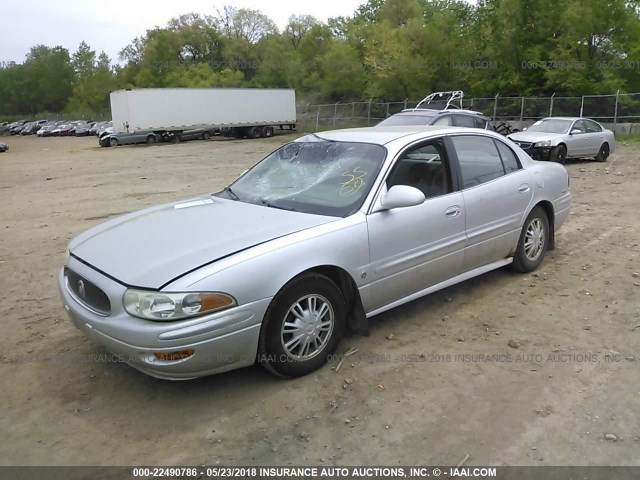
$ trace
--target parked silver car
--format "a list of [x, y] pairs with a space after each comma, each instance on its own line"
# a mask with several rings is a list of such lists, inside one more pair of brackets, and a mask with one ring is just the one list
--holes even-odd
[[514, 144], [494, 132], [459, 128], [417, 126], [351, 129], [307, 135], [276, 150], [225, 189], [214, 194], [145, 209], [100, 224], [71, 240], [66, 264], [58, 276], [62, 300], [74, 325], [127, 363], [151, 375], [167, 379], [193, 378], [259, 363], [280, 376], [304, 375], [325, 364], [347, 327], [361, 334], [368, 330], [367, 318], [435, 291], [509, 264], [525, 273], [539, 267], [547, 250], [554, 247], [554, 233], [568, 217], [571, 201], [567, 171], [559, 164], [534, 161]]
[[592, 157], [599, 161], [604, 162], [615, 149], [615, 140], [613, 132], [605, 128], [597, 122], [591, 119], [574, 117], [549, 117], [538, 121], [525, 131], [511, 134], [507, 137], [515, 142], [535, 159], [542, 160], [548, 160], [564, 164], [567, 158], [585, 158]]
[[114, 147], [120, 145], [127, 145], [143, 143], [149, 144], [153, 144], [163, 141], [160, 135], [152, 131], [143, 130], [132, 132], [119, 132], [107, 133], [109, 129], [107, 128], [104, 133], [100, 135], [98, 142], [101, 147]]

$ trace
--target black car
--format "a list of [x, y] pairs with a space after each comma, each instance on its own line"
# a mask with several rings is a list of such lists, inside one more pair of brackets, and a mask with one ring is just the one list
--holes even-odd
[[91, 131], [90, 133], [91, 128], [95, 125], [95, 122], [87, 122], [85, 123], [79, 124], [74, 130], [74, 134], [76, 137], [83, 136], [87, 136], [91, 135]]
[[14, 124], [10, 124], [9, 133], [12, 135], [16, 135], [20, 134], [24, 127], [28, 122], [25, 120], [20, 120], [12, 123]]
[[426, 97], [414, 108], [406, 109], [383, 120], [377, 126], [433, 125], [444, 126], [454, 126], [495, 130], [490, 118], [479, 112], [462, 108], [462, 100], [464, 95], [462, 91], [452, 91], [450, 92], [436, 92]]
[[0, 152], [5, 152], [9, 149], [8, 145], [4, 143], [0, 143]]

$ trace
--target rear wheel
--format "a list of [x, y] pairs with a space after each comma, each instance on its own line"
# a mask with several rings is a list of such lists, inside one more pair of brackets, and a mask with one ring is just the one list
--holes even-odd
[[148, 137], [147, 135], [146, 142], [148, 144], [155, 144], [156, 142], [156, 137], [153, 135], [149, 135]]
[[596, 161], [603, 162], [607, 161], [610, 151], [609, 145], [605, 142], [600, 148], [599, 152], [595, 158]]
[[563, 145], [559, 145], [551, 149], [550, 153], [549, 160], [557, 163], [564, 164], [566, 160], [567, 152], [567, 148]]
[[248, 135], [249, 138], [254, 139], [259, 138], [261, 134], [261, 128], [256, 126], [249, 128]]
[[512, 266], [514, 270], [524, 273], [530, 272], [536, 269], [543, 260], [546, 252], [549, 241], [549, 221], [545, 211], [542, 207], [536, 206], [529, 214], [523, 226]]
[[340, 290], [334, 282], [327, 277], [317, 273], [311, 272], [299, 276], [288, 283], [276, 296], [267, 310], [261, 331], [258, 352], [258, 363], [273, 373], [286, 377], [294, 377], [307, 374], [319, 368], [327, 362], [330, 354], [335, 350], [343, 334], [346, 323], [346, 308], [344, 299]]
[[267, 138], [271, 137], [274, 135], [274, 131], [273, 127], [269, 126], [263, 126], [262, 129], [261, 136]]

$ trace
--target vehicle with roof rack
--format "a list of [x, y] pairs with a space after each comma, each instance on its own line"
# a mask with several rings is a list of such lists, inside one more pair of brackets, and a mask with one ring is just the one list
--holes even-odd
[[405, 109], [380, 122], [377, 126], [435, 125], [440, 126], [454, 126], [495, 130], [490, 118], [486, 116], [481, 112], [463, 108], [464, 93], [460, 90], [450, 91], [434, 92], [424, 98], [413, 108]]

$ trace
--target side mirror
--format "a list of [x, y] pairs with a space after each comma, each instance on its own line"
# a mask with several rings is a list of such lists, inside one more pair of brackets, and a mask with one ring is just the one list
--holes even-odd
[[381, 208], [379, 208], [375, 211], [388, 210], [397, 208], [401, 208], [419, 205], [425, 201], [425, 194], [417, 188], [405, 185], [395, 185], [385, 194], [381, 197], [380, 204]]
[[582, 132], [581, 130], [577, 129], [573, 129], [572, 131], [571, 129], [570, 135], [572, 135], [581, 134]]

